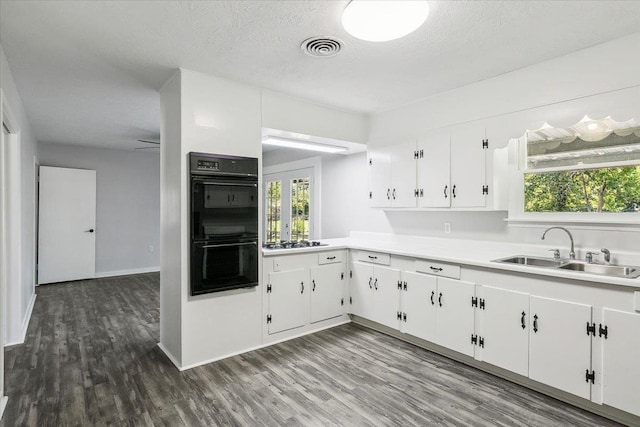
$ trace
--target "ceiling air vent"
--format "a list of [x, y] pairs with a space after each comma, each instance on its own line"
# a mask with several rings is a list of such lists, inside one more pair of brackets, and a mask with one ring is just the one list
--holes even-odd
[[332, 37], [312, 37], [301, 43], [301, 48], [307, 55], [315, 57], [332, 57], [339, 53], [343, 44], [340, 40]]

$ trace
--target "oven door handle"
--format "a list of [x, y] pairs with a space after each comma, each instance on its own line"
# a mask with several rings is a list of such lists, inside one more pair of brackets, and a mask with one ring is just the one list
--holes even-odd
[[253, 241], [251, 242], [233, 243], [223, 244], [205, 245], [199, 247], [203, 249], [211, 248], [232, 247], [241, 246], [252, 245], [256, 245], [257, 247], [257, 241]]
[[248, 187], [252, 187], [257, 188], [257, 183], [238, 183], [222, 182], [200, 181], [195, 181], [204, 185], [223, 186]]

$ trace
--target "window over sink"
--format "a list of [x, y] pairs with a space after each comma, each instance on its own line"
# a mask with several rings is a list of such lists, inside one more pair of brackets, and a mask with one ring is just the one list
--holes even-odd
[[627, 220], [640, 221], [640, 122], [634, 119], [619, 123], [610, 117], [599, 120], [593, 120], [586, 116], [579, 123], [567, 128], [555, 128], [547, 124], [538, 130], [528, 131], [520, 141], [520, 168], [522, 187], [521, 209], [524, 214], [573, 214], [592, 217], [597, 214], [608, 214], [627, 215]]

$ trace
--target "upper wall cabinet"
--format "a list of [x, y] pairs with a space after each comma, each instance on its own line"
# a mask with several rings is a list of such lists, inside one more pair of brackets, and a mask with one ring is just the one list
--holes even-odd
[[484, 127], [467, 127], [452, 132], [429, 136], [420, 139], [418, 145], [418, 181], [419, 207], [436, 208], [448, 207], [457, 208], [482, 208], [487, 206], [487, 197], [489, 190], [486, 178], [486, 154], [488, 150], [488, 141]]
[[371, 148], [368, 152], [369, 198], [371, 207], [390, 208], [455, 208], [464, 210], [469, 209], [504, 209], [502, 198], [497, 197], [503, 179], [501, 171], [506, 164], [506, 149], [492, 149], [493, 156], [488, 155], [490, 145], [486, 130], [483, 126], [469, 126], [444, 132], [436, 133], [420, 138], [416, 144], [411, 143]]
[[371, 207], [416, 207], [417, 202], [416, 193], [416, 159], [417, 155], [415, 142], [377, 148], [369, 150], [368, 155], [369, 197]]

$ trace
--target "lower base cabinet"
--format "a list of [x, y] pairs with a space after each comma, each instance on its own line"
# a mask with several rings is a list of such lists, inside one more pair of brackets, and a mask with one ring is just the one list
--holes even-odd
[[603, 403], [630, 413], [640, 416], [640, 314], [624, 312], [605, 308], [603, 312], [603, 323], [596, 325], [596, 339], [603, 339], [602, 380], [602, 393]]
[[269, 333], [272, 334], [280, 332], [305, 325], [309, 320], [309, 269], [301, 269], [298, 270], [270, 273], [268, 276], [269, 310], [268, 325]]
[[477, 286], [477, 295], [480, 305], [477, 329], [478, 336], [482, 339], [483, 346], [476, 348], [476, 359], [480, 360], [524, 376], [528, 376], [529, 360], [529, 323], [530, 319], [529, 294], [486, 286]]
[[340, 316], [344, 313], [344, 265], [340, 263], [338, 264], [332, 264], [311, 268], [310, 272], [311, 276], [311, 286], [310, 293], [311, 297], [310, 318], [311, 323], [315, 323], [321, 321]]
[[459, 280], [437, 277], [437, 292], [436, 343], [442, 346], [469, 356], [474, 356], [475, 345], [471, 338], [474, 333], [474, 310], [472, 306], [472, 300], [475, 295], [475, 284]]
[[591, 372], [591, 334], [587, 333], [587, 325], [591, 325], [592, 313], [592, 306], [536, 296], [530, 296], [531, 324], [529, 355], [529, 378], [589, 400], [591, 398], [591, 382], [586, 379], [587, 373]]

